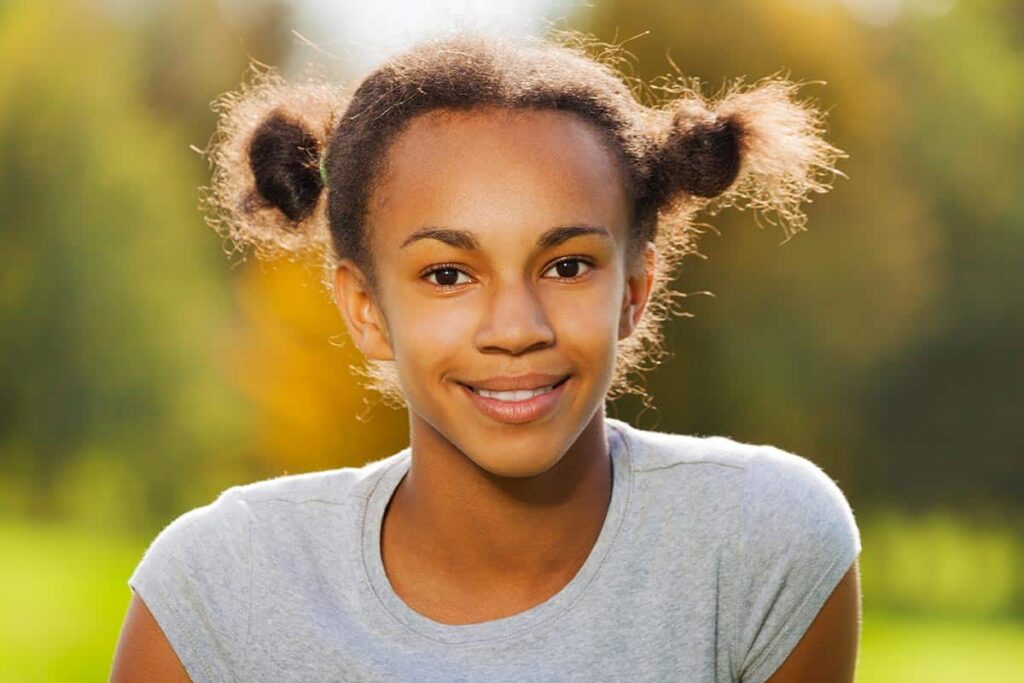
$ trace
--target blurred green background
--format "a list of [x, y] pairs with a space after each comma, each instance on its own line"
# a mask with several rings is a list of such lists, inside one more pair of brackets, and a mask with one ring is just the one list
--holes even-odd
[[671, 61], [713, 91], [732, 77], [760, 78], [784, 68], [794, 80], [813, 81], [800, 91], [828, 110], [829, 140], [849, 154], [833, 191], [807, 206], [809, 229], [781, 247], [782, 231], [735, 210], [713, 217], [699, 247], [706, 258], [687, 257], [676, 286], [683, 292], [713, 291], [686, 299], [688, 312], [665, 331], [674, 355], [648, 376], [656, 411], [629, 397], [609, 405], [609, 413], [641, 427], [774, 444], [818, 462], [846, 492], [861, 528], [864, 617], [857, 681], [1024, 681], [1024, 288], [1024, 5], [1017, 0], [597, 0], [587, 3], [349, 3], [216, 0], [49, 2], [0, 1], [0, 258], [3, 364], [0, 411], [0, 673], [4, 681], [106, 680], [130, 592], [126, 581], [148, 543], [165, 524], [232, 485], [283, 474], [361, 464], [390, 454], [408, 443], [405, 414], [371, 407], [348, 366], [359, 361], [312, 265], [231, 257], [197, 210], [197, 188], [210, 180], [204, 149], [216, 123], [209, 101], [238, 85], [250, 58], [294, 74], [316, 61], [341, 82], [354, 83], [383, 56], [456, 21], [537, 34], [546, 20], [621, 43], [636, 57], [628, 72], [647, 80], [671, 72]]

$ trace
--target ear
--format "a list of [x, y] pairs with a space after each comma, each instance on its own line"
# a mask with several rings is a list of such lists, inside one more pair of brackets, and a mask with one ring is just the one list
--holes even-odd
[[640, 265], [630, 264], [620, 313], [618, 339], [622, 340], [629, 336], [635, 330], [649, 299], [653, 286], [657, 261], [657, 253], [654, 243], [647, 241], [643, 253], [637, 260]]
[[370, 360], [394, 360], [385, 317], [367, 283], [366, 277], [351, 259], [342, 259], [337, 266], [335, 274], [335, 289], [337, 304], [351, 337], [365, 357]]

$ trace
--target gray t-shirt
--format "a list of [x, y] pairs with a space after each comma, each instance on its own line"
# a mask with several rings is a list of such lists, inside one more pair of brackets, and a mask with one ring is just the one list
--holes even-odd
[[282, 476], [226, 489], [214, 502], [179, 516], [154, 539], [128, 582], [148, 606], [195, 683], [230, 681], [418, 681], [670, 681], [763, 682], [785, 661], [862, 547], [852, 509], [836, 483], [812, 461], [769, 445], [746, 444], [723, 436], [702, 437], [643, 430], [607, 417], [606, 432], [612, 458], [613, 488], [609, 509], [595, 546], [577, 574], [557, 595], [521, 613], [477, 624], [453, 625], [437, 622], [408, 607], [392, 589], [382, 564], [379, 541], [383, 511], [410, 463], [410, 448], [364, 466]]

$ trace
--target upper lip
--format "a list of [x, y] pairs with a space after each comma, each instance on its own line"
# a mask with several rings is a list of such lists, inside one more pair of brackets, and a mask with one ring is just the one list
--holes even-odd
[[475, 389], [482, 389], [490, 391], [500, 391], [531, 390], [551, 386], [565, 379], [568, 375], [559, 375], [536, 373], [531, 373], [513, 376], [498, 376], [476, 381], [460, 382]]

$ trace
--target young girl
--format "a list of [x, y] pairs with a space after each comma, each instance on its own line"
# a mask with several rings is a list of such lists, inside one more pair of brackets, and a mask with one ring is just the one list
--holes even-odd
[[693, 251], [693, 214], [736, 204], [780, 216], [789, 234], [804, 227], [800, 202], [829, 188], [822, 177], [843, 154], [822, 139], [821, 113], [794, 98], [796, 86], [778, 78], [731, 86], [713, 103], [684, 81], [659, 87], [670, 96], [655, 106], [642, 105], [615, 69], [590, 57], [581, 42], [460, 35], [419, 45], [379, 66], [351, 94], [317, 81], [289, 86], [269, 70], [221, 100], [209, 202], [214, 226], [237, 243], [252, 243], [261, 255], [316, 253], [325, 258], [328, 285], [354, 343], [367, 359], [372, 387], [409, 410], [410, 446], [365, 466], [291, 475], [229, 488], [212, 503], [181, 515], [157, 536], [129, 580], [133, 595], [114, 662], [113, 681], [852, 681], [859, 633], [858, 527], [838, 485], [810, 460], [769, 445], [643, 430], [605, 415], [605, 400], [630, 389], [629, 374], [660, 352], [659, 325], [672, 309], [668, 284], [683, 254]]

